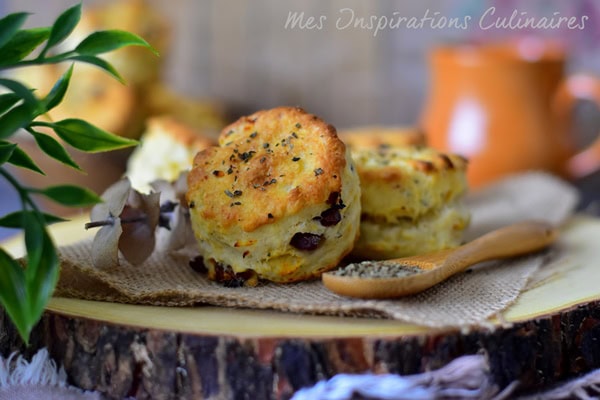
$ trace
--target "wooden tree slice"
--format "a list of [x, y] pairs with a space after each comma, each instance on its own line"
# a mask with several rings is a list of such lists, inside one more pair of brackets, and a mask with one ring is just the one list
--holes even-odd
[[518, 379], [520, 392], [539, 390], [561, 380], [600, 367], [600, 321], [599, 248], [595, 245], [600, 233], [600, 220], [579, 218], [563, 231], [564, 245], [575, 250], [565, 258], [564, 271], [552, 275], [524, 293], [504, 315], [507, 323], [496, 321], [491, 329], [480, 328], [465, 332], [455, 329], [435, 330], [388, 320], [311, 316], [256, 310], [245, 310], [211, 307], [175, 308], [129, 305], [58, 298], [53, 299], [33, 334], [30, 346], [25, 348], [5, 314], [0, 313], [0, 351], [4, 356], [15, 350], [30, 354], [45, 346], [56, 361], [66, 369], [70, 383], [85, 389], [96, 390], [116, 399], [133, 396], [139, 399], [287, 399], [298, 389], [342, 372], [356, 373], [365, 372], [412, 374], [441, 367], [457, 357], [481, 352], [488, 355], [493, 379], [501, 388]]

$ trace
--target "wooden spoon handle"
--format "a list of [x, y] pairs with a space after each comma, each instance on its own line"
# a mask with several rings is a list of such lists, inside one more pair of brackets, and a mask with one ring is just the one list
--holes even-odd
[[454, 270], [487, 260], [510, 257], [515, 256], [542, 249], [552, 243], [558, 237], [558, 231], [549, 223], [537, 221], [524, 221], [526, 222], [517, 223], [491, 232], [455, 250], [452, 255], [447, 259], [447, 263], [454, 264]]

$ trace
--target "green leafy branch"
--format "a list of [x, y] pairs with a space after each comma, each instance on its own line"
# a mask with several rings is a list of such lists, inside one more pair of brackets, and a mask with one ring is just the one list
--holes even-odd
[[0, 227], [23, 229], [27, 255], [22, 262], [13, 259], [4, 249], [0, 248], [0, 303], [16, 327], [23, 340], [27, 342], [32, 329], [39, 319], [56, 286], [59, 274], [59, 260], [55, 246], [47, 230], [47, 225], [63, 221], [60, 217], [41, 212], [33, 199], [32, 195], [41, 195], [64, 206], [79, 207], [89, 206], [102, 201], [97, 195], [87, 189], [71, 185], [52, 186], [40, 189], [23, 185], [10, 173], [5, 164], [30, 170], [43, 175], [44, 173], [31, 157], [17, 143], [8, 140], [19, 131], [23, 130], [31, 135], [42, 152], [59, 162], [81, 172], [81, 169], [58, 140], [44, 132], [50, 129], [64, 142], [79, 150], [90, 153], [107, 151], [136, 145], [137, 142], [107, 132], [83, 120], [71, 118], [53, 122], [39, 121], [38, 117], [46, 113], [61, 103], [70, 83], [74, 63], [81, 62], [96, 65], [123, 83], [123, 80], [114, 67], [98, 55], [127, 46], [143, 46], [157, 53], [147, 42], [132, 33], [116, 30], [94, 32], [81, 41], [73, 50], [52, 54], [52, 50], [72, 33], [81, 18], [81, 5], [76, 5], [63, 12], [50, 27], [20, 29], [28, 17], [28, 13], [12, 13], [0, 19], [0, 71], [28, 66], [69, 62], [73, 63], [56, 82], [50, 92], [44, 98], [38, 98], [35, 92], [22, 83], [8, 78], [0, 78], [0, 85], [5, 89], [0, 96], [0, 175], [17, 191], [21, 204], [21, 210], [0, 217]]

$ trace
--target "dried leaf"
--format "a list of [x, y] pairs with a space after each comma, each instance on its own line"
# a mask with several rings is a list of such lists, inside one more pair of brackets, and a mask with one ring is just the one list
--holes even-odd
[[188, 186], [187, 179], [189, 171], [183, 171], [179, 176], [177, 180], [173, 184], [174, 189], [176, 197], [179, 202], [183, 208], [188, 208], [187, 202], [185, 197], [188, 190]]
[[107, 268], [119, 265], [118, 254], [118, 246], [119, 238], [122, 232], [122, 228], [119, 218], [114, 218], [114, 224], [112, 225], [103, 226], [97, 233], [94, 238], [92, 245], [92, 261], [94, 266], [98, 268]]
[[185, 199], [185, 195], [187, 191], [187, 172], [182, 172], [176, 181], [170, 183], [164, 180], [158, 180], [151, 183], [153, 189], [161, 194], [160, 203], [164, 204], [169, 201], [178, 203], [177, 207], [168, 216], [170, 230], [160, 229], [157, 232], [157, 248], [162, 251], [172, 252], [183, 248], [186, 246], [195, 244], [195, 240], [189, 215], [189, 211]]
[[180, 205], [176, 210], [171, 237], [168, 248], [170, 250], [177, 250], [189, 245], [195, 245], [196, 243], [188, 208], [184, 207]]
[[92, 208], [90, 216], [91, 221], [96, 221], [103, 220], [111, 216], [118, 216], [122, 211], [129, 196], [131, 188], [131, 184], [128, 178], [126, 178], [119, 181], [107, 188], [101, 196], [104, 202], [98, 204]]
[[132, 190], [129, 195], [128, 204], [124, 208], [121, 216], [123, 232], [119, 240], [119, 249], [127, 261], [133, 264], [140, 264], [146, 260], [154, 251], [155, 243], [155, 232], [158, 222], [160, 212], [159, 207], [159, 203], [160, 193], [153, 193], [148, 195]]
[[160, 193], [160, 203], [163, 204], [168, 201], [176, 201], [176, 197], [175, 190], [173, 184], [163, 179], [159, 179], [154, 181], [149, 184], [155, 193]]
[[92, 208], [90, 218], [92, 222], [104, 221], [110, 224], [102, 226], [95, 236], [92, 247], [92, 261], [94, 266], [100, 268], [110, 267], [119, 265], [118, 252], [119, 239], [123, 231], [119, 216], [123, 210], [131, 190], [131, 182], [127, 179], [123, 179], [108, 187], [101, 196], [104, 202], [98, 204]]

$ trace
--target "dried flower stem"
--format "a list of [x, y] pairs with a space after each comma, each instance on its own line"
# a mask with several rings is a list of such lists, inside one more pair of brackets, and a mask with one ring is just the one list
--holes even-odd
[[[89, 222], [85, 224], [85, 230], [89, 229], [94, 228], [105, 226], [113, 226], [115, 221], [114, 217], [110, 217], [109, 219]], [[148, 219], [145, 215], [140, 217], [124, 219], [122, 217], [121, 222], [122, 224], [133, 223], [144, 222]]]
[[[162, 223], [158, 225], [169, 229], [168, 218], [165, 214], [172, 213], [178, 204], [177, 202], [168, 201], [160, 206], [160, 216]], [[110, 226], [114, 225], [114, 216], [110, 216], [110, 217], [104, 220], [94, 221], [89, 222], [84, 225], [86, 230], [94, 228], [105, 226]], [[138, 216], [140, 217], [128, 218], [121, 218], [121, 224], [144, 222], [147, 220], [147, 216]]]

